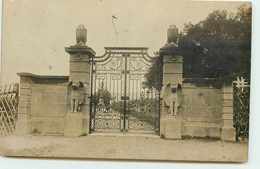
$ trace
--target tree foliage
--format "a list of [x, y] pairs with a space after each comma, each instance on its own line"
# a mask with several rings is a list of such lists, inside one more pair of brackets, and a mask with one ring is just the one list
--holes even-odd
[[[250, 69], [251, 47], [251, 21], [252, 11], [251, 6], [243, 5], [238, 8], [236, 13], [230, 13], [225, 10], [216, 10], [209, 14], [206, 19], [203, 20], [196, 24], [188, 23], [184, 25], [184, 30], [179, 35], [179, 42], [177, 50], [175, 49], [176, 55], [182, 55], [184, 59], [184, 78], [214, 78], [218, 80], [213, 82], [220, 85], [226, 82], [230, 82], [237, 76], [243, 76], [249, 80], [250, 80]], [[147, 84], [149, 84], [158, 88], [158, 83], [161, 83], [162, 78], [157, 76], [162, 76], [162, 66], [157, 63], [162, 60], [161, 56], [155, 59], [154, 63], [147, 76]]]
[[[209, 14], [205, 20], [198, 23], [194, 25], [190, 24], [185, 25], [185, 35], [181, 39], [180, 47], [183, 52], [184, 60], [184, 75], [188, 76], [209, 77], [219, 78], [223, 81], [228, 81], [232, 80], [234, 76], [241, 75], [247, 77], [249, 80], [250, 70], [251, 36], [251, 7], [243, 5], [238, 10], [236, 14], [229, 13], [226, 11], [215, 11]], [[190, 41], [195, 41], [200, 43], [200, 45], [209, 50], [207, 53], [201, 53], [199, 54], [193, 51], [187, 52], [187, 44]]]
[[108, 90], [104, 89], [103, 84], [102, 82], [102, 85], [100, 89], [99, 88], [97, 92], [95, 92], [95, 94], [93, 96], [93, 101], [95, 105], [98, 105], [101, 101], [102, 98], [102, 101], [107, 109], [108, 108], [109, 108], [111, 100], [112, 100], [112, 96], [110, 92]]
[[163, 76], [163, 70], [162, 72], [163, 66], [162, 59], [163, 58], [159, 57], [159, 53], [157, 53], [159, 52], [155, 53], [155, 57], [156, 56], [154, 60], [153, 59], [153, 63], [149, 70], [149, 73], [145, 74], [146, 82], [145, 80], [144, 85], [148, 87], [149, 88], [154, 88], [158, 90], [159, 92], [161, 88], [161, 84]]

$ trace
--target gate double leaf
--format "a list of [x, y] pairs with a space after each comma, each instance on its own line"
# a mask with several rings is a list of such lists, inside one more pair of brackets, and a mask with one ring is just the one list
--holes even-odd
[[153, 133], [158, 132], [159, 124], [159, 93], [156, 89], [148, 88], [145, 84], [145, 75], [148, 71], [151, 65], [152, 60], [147, 53], [147, 48], [106, 48], [106, 53], [101, 57], [95, 58], [92, 63], [92, 73], [91, 77], [92, 81], [91, 105], [91, 128], [92, 132], [130, 132]]

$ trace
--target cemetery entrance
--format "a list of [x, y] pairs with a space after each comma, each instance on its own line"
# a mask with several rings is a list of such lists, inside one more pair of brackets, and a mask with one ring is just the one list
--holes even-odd
[[91, 120], [90, 127], [92, 132], [123, 132], [146, 133], [155, 133], [159, 132], [159, 110], [160, 112], [159, 92], [154, 88], [149, 88], [146, 84], [146, 79], [145, 77], [154, 59], [150, 57], [147, 52], [148, 48], [139, 48], [107, 47], [104, 55], [99, 57], [92, 58], [91, 89], [91, 114], [90, 116]]

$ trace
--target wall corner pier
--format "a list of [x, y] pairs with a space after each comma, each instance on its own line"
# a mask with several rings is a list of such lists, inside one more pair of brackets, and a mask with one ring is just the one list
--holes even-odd
[[29, 120], [30, 122], [31, 107], [32, 89], [32, 82], [33, 84], [31, 77], [23, 73], [19, 73], [16, 75], [20, 76], [20, 86], [19, 93], [18, 112], [18, 117], [15, 130], [15, 135], [26, 135], [30, 134], [30, 125]]
[[224, 141], [236, 141], [236, 131], [233, 125], [233, 86], [231, 85], [229, 86], [223, 86], [223, 112], [222, 117], [223, 123], [221, 131], [221, 139]]

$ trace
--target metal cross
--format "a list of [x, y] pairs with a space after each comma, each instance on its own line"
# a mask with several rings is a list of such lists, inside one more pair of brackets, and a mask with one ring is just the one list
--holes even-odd
[[235, 83], [236, 87], [240, 89], [241, 89], [242, 93], [243, 92], [245, 87], [249, 87], [248, 82], [242, 77], [237, 77], [237, 80], [232, 83]]

